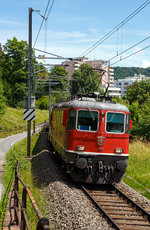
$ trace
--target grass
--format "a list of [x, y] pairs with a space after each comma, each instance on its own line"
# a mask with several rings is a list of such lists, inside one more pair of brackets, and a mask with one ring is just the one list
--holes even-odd
[[[27, 127], [27, 121], [24, 121], [23, 118], [23, 112], [24, 110], [19, 108], [15, 108], [7, 107], [7, 109], [5, 113], [0, 119], [0, 138], [8, 136], [21, 132], [26, 131]], [[36, 124], [43, 122], [46, 120], [48, 121], [48, 115], [49, 117], [48, 110], [42, 110], [36, 109], [35, 113], [36, 119]]]
[[143, 143], [140, 141], [136, 141], [129, 145], [129, 154], [130, 152], [129, 162], [124, 179], [123, 179], [125, 183], [126, 183], [130, 186], [149, 199], [150, 199], [150, 144], [148, 143]]
[[[14, 169], [18, 159], [19, 161], [19, 173], [23, 181], [30, 186], [30, 189], [37, 204], [42, 214], [46, 217], [45, 208], [44, 210], [45, 205], [46, 205], [43, 197], [41, 191], [41, 187], [37, 186], [36, 181], [32, 173], [32, 167], [31, 161], [26, 158], [26, 145], [27, 147], [26, 139], [25, 139], [20, 142], [16, 144], [11, 148], [7, 154], [6, 158], [6, 162], [5, 169], [3, 176], [3, 183], [5, 190], [7, 193], [2, 197], [0, 205], [0, 217], [1, 215], [0, 222], [0, 226], [2, 226], [2, 223], [5, 212], [6, 205], [8, 201], [7, 200], [6, 198], [8, 194], [8, 191], [10, 187], [10, 183], [12, 180], [11, 178], [13, 174], [13, 180], [14, 178]], [[37, 217], [29, 199], [28, 197], [27, 202], [27, 212], [29, 220], [29, 224], [31, 229], [34, 230], [36, 229], [36, 225], [38, 221]], [[38, 133], [37, 135], [32, 137], [31, 146], [31, 151], [34, 156], [38, 149], [40, 135]], [[19, 185], [19, 191], [21, 191], [22, 186], [20, 182]], [[20, 197], [22, 201], [21, 195], [22, 196], [21, 192], [20, 193]]]
[[[6, 198], [8, 194], [12, 180], [12, 174], [14, 176], [14, 168], [18, 159], [20, 163], [19, 172], [21, 177], [25, 183], [29, 185], [34, 198], [37, 204], [43, 215], [46, 217], [46, 212], [44, 208], [46, 206], [44, 198], [41, 193], [42, 188], [36, 185], [36, 181], [32, 173], [32, 166], [30, 161], [26, 159], [26, 145], [27, 147], [26, 138], [20, 142], [14, 145], [7, 154], [6, 158], [7, 162], [5, 166], [5, 171], [3, 175], [3, 182], [5, 189], [6, 193], [1, 200], [0, 207], [0, 223], [1, 225], [4, 216], [5, 210], [5, 206], [7, 202]], [[139, 141], [135, 141], [129, 145], [129, 154], [130, 152], [129, 163], [126, 172], [126, 174], [123, 180], [127, 184], [149, 199], [150, 199], [150, 144], [146, 143], [143, 143]], [[23, 109], [16, 109], [8, 107], [6, 112], [4, 116], [0, 120], [0, 137], [8, 136], [15, 133], [20, 132], [26, 129], [26, 121], [23, 121]], [[27, 212], [29, 215], [29, 222], [32, 230], [36, 229], [37, 217], [28, 198], [27, 203], [28, 208]], [[38, 152], [39, 134], [32, 137], [31, 146], [31, 150], [33, 156]], [[43, 122], [45, 119], [48, 120], [48, 111], [41, 111], [37, 109], [36, 111], [37, 123]]]

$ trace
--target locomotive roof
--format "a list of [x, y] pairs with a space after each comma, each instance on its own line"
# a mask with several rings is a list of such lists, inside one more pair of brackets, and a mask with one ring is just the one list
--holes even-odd
[[66, 107], [73, 108], [86, 108], [90, 109], [107, 110], [114, 110], [126, 112], [129, 112], [129, 109], [124, 105], [122, 105], [118, 103], [114, 104], [116, 103], [102, 102], [98, 102], [95, 100], [96, 101], [86, 100], [78, 100], [74, 99], [76, 100], [72, 100], [70, 101], [64, 102], [54, 105], [54, 108], [68, 108]]

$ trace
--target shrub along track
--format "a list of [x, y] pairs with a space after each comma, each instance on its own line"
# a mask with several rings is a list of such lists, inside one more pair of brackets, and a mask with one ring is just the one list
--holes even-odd
[[[45, 207], [42, 208], [45, 210], [46, 216], [49, 220], [51, 224], [51, 229], [63, 229], [67, 230], [74, 229], [79, 229], [105, 230], [114, 229], [102, 215], [99, 211], [91, 201], [85, 194], [81, 189], [79, 185], [72, 182], [71, 178], [67, 176], [60, 166], [60, 162], [56, 162], [56, 159], [52, 153], [50, 144], [48, 141], [48, 136], [47, 132], [43, 132], [41, 139], [40, 150], [39, 154], [35, 156], [32, 160], [33, 172], [36, 178], [38, 184], [41, 188], [41, 192], [43, 193], [43, 198], [45, 201]], [[140, 195], [140, 199], [138, 201], [142, 203], [144, 201], [144, 205], [150, 206], [147, 200], [145, 201]], [[131, 193], [134, 198], [134, 192], [132, 191]], [[127, 186], [123, 186], [123, 189]], [[137, 192], [136, 195], [137, 198]]]

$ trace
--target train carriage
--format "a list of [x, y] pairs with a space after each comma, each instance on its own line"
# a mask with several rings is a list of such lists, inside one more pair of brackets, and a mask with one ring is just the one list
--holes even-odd
[[102, 184], [109, 183], [119, 182], [125, 173], [128, 162], [128, 156], [130, 120], [130, 113], [127, 107], [124, 105], [107, 102], [99, 102], [92, 98], [81, 97], [81, 98], [71, 100], [67, 102], [63, 102], [54, 106], [51, 114], [49, 134], [50, 140], [56, 152], [60, 155], [64, 162], [68, 173], [72, 176], [73, 180], [81, 182]]

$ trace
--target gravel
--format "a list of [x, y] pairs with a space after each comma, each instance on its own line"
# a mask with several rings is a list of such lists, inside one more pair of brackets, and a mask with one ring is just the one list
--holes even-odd
[[[45, 200], [45, 207], [50, 224], [51, 229], [71, 230], [75, 229], [92, 230], [106, 230], [113, 229], [108, 223], [106, 219], [102, 216], [92, 203], [87, 197], [81, 189], [79, 189], [79, 185], [73, 182], [72, 180], [65, 172], [61, 167], [60, 162], [56, 162], [56, 158], [50, 151], [50, 146], [47, 136], [47, 132], [42, 134], [41, 143], [41, 152], [32, 159], [33, 164], [35, 173], [37, 179], [37, 183], [42, 187], [41, 191]], [[145, 198], [144, 198], [125, 184], [122, 182], [117, 186], [121, 189], [126, 190], [126, 193], [133, 198], [134, 197], [139, 203], [144, 205], [145, 207], [150, 208], [150, 202]]]
[[121, 190], [128, 196], [132, 199], [147, 211], [150, 212], [150, 200], [149, 200], [145, 197], [140, 194], [136, 191], [130, 187], [122, 181], [116, 186]]

